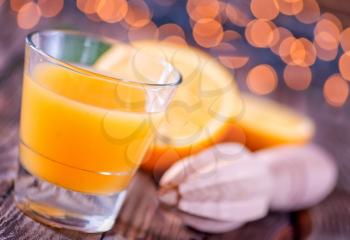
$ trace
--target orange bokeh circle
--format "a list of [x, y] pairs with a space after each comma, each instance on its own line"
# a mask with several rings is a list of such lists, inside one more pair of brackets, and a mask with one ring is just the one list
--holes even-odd
[[40, 8], [42, 16], [47, 17], [53, 17], [59, 14], [63, 8], [64, 4], [64, 1], [62, 0], [39, 0], [38, 3], [38, 5]]
[[349, 87], [347, 81], [342, 78], [339, 74], [335, 74], [331, 76], [330, 76], [326, 81], [323, 88], [323, 93], [326, 100], [328, 104], [329, 104], [336, 107], [341, 107], [346, 101], [349, 95]]
[[150, 10], [148, 6], [144, 1], [140, 0], [132, 0], [128, 1], [128, 9], [124, 20], [129, 26], [136, 27], [142, 27], [149, 23], [151, 19], [151, 14]]
[[126, 0], [102, 0], [98, 2], [98, 3], [96, 11], [99, 17], [104, 21], [109, 23], [113, 23], [121, 21], [126, 15], [128, 10], [128, 4]]
[[250, 21], [245, 30], [245, 36], [249, 44], [255, 47], [261, 48], [265, 48], [270, 47], [276, 43], [277, 41], [277, 36], [275, 35], [279, 34], [279, 32], [274, 30], [276, 30], [276, 26], [271, 22], [267, 20], [263, 19], [257, 19], [252, 21]]
[[349, 81], [350, 81], [350, 51], [349, 51], [345, 53], [340, 57], [338, 64], [339, 68], [339, 70], [343, 78]]
[[222, 41], [224, 33], [223, 30], [221, 23], [214, 19], [201, 19], [195, 23], [192, 34], [197, 44], [203, 47], [208, 48], [214, 47], [216, 46]]
[[250, 70], [247, 76], [246, 83], [250, 91], [257, 94], [261, 95], [265, 95], [270, 93], [276, 89], [277, 85], [277, 75], [275, 71], [271, 66], [266, 64], [256, 66]]
[[25, 29], [30, 29], [37, 25], [39, 23], [41, 16], [41, 12], [39, 7], [36, 3], [32, 2], [28, 2], [30, 3], [27, 3], [20, 8], [17, 15], [17, 23], [20, 28]]
[[188, 0], [186, 5], [186, 9], [189, 15], [192, 20], [197, 21], [201, 19], [210, 18], [214, 18], [219, 15], [220, 9], [220, 2], [217, 0]]
[[317, 22], [315, 29], [314, 30], [315, 41], [318, 45], [320, 47], [327, 50], [331, 50], [337, 48], [338, 48], [340, 39], [340, 31], [337, 25], [332, 21], [324, 18]]
[[267, 20], [271, 20], [277, 17], [279, 13], [279, 6], [276, 0], [251, 0], [250, 7], [252, 14], [257, 18], [265, 19]]
[[287, 86], [295, 90], [300, 91], [304, 90], [308, 88], [311, 82], [312, 78], [312, 73], [310, 68], [308, 67], [295, 66], [291, 65], [287, 65], [284, 70], [283, 74], [284, 80]]
[[304, 0], [302, 9], [296, 16], [297, 19], [301, 22], [306, 24], [310, 24], [315, 22], [319, 19], [320, 15], [320, 9], [319, 5], [316, 0]]

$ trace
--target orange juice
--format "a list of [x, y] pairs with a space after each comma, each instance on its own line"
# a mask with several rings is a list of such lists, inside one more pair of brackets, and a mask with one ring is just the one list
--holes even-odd
[[98, 74], [92, 75], [83, 74], [49, 63], [39, 63], [31, 69], [30, 74], [24, 75], [20, 137], [20, 159], [26, 170], [39, 178], [71, 190], [94, 194], [112, 194], [124, 190], [140, 163], [152, 139], [153, 125], [161, 118], [161, 113], [150, 114], [142, 112], [145, 106], [146, 96], [144, 89], [131, 88], [120, 82], [110, 79], [105, 81], [100, 79]]

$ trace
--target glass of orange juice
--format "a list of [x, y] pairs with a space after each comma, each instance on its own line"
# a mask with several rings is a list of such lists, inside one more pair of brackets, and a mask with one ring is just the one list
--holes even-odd
[[[21, 111], [19, 152], [20, 168], [15, 184], [15, 198], [17, 206], [26, 214], [39, 221], [58, 228], [67, 228], [87, 232], [102, 232], [111, 228], [123, 202], [128, 184], [136, 171], [155, 134], [155, 130], [159, 124], [177, 86], [181, 81], [181, 75], [163, 58], [142, 53], [128, 44], [87, 34], [69, 31], [44, 31], [31, 34], [27, 37]], [[120, 48], [120, 55], [116, 54], [113, 73], [98, 66], [98, 61], [112, 46]]]

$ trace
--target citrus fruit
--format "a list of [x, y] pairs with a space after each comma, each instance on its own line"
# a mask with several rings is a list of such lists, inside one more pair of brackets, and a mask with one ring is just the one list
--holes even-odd
[[132, 59], [137, 59], [137, 55], [141, 52], [155, 56], [165, 59], [178, 69], [182, 76], [183, 81], [177, 90], [165, 114], [164, 120], [155, 128], [156, 134], [156, 138], [143, 162], [142, 167], [147, 170], [164, 171], [174, 162], [186, 156], [196, 153], [209, 146], [225, 140], [234, 118], [240, 113], [242, 104], [236, 85], [231, 74], [213, 58], [200, 50], [184, 45], [170, 43], [150, 41], [140, 41], [132, 43], [138, 51], [132, 53], [123, 52], [120, 47], [116, 46], [107, 51], [97, 62], [96, 66], [105, 70], [118, 71], [122, 66], [126, 66], [125, 69], [134, 70], [142, 74], [143, 71], [150, 71], [151, 66], [145, 66], [148, 61], [134, 61], [132, 67], [127, 67], [128, 64], [121, 60], [125, 54], [136, 54]]
[[236, 118], [236, 124], [231, 126], [228, 140], [242, 142], [251, 150], [256, 150], [282, 144], [302, 144], [308, 142], [314, 134], [314, 124], [311, 119], [294, 111], [288, 107], [271, 100], [246, 94], [242, 94], [243, 110], [241, 116]]

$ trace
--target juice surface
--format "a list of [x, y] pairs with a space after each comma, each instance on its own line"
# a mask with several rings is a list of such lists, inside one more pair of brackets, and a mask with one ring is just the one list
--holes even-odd
[[76, 191], [94, 194], [110, 194], [124, 190], [140, 163], [153, 137], [153, 129], [161, 117], [161, 113], [151, 114], [144, 113], [146, 96], [143, 90], [134, 88], [111, 81], [103, 81], [96, 76], [89, 76], [48, 63], [38, 63], [30, 73], [24, 75], [20, 137], [20, 158], [23, 166], [32, 174], [51, 183]]

